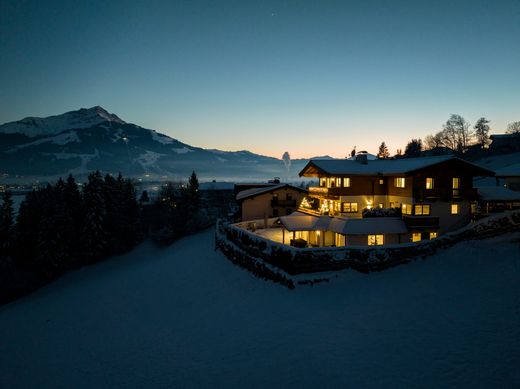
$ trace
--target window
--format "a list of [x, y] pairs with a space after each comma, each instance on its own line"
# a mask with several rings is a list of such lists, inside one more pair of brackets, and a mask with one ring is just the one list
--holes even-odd
[[453, 215], [457, 215], [459, 212], [459, 205], [457, 204], [451, 204], [451, 214]]
[[333, 179], [335, 178], [332, 179], [335, 180], [335, 186], [339, 188], [339, 187], [343, 186], [341, 185], [342, 183], [342, 179], [338, 177], [338, 178]]
[[421, 241], [421, 233], [413, 233], [412, 236], [412, 242], [416, 242]]
[[334, 202], [333, 203], [333, 208], [335, 212], [341, 212], [341, 203], [342, 202], [336, 201]]
[[412, 206], [409, 204], [402, 203], [402, 214], [405, 215], [411, 215], [412, 213]]
[[415, 215], [430, 215], [430, 205], [428, 204], [419, 204], [415, 205]]
[[453, 196], [457, 196], [459, 195], [460, 185], [460, 178], [454, 177], [452, 180]]
[[384, 243], [384, 235], [380, 234], [382, 235], [368, 235], [368, 245], [383, 245]]
[[345, 177], [344, 179], [343, 177], [343, 186], [346, 187], [350, 187], [350, 179], [349, 177]]
[[429, 235], [429, 239], [431, 240], [437, 238], [437, 232], [430, 232]]
[[346, 240], [345, 235], [339, 234], [340, 233], [335, 233], [335, 246], [345, 246], [346, 244]]
[[396, 177], [395, 180], [395, 187], [398, 188], [405, 188], [405, 177]]
[[326, 180], [328, 179], [324, 178], [320, 178], [320, 182], [319, 186], [322, 187], [326, 187]]
[[357, 213], [358, 211], [358, 203], [343, 202], [343, 212], [348, 213]]
[[379, 179], [379, 183], [380, 185], [384, 185], [384, 180], [383, 179]]
[[378, 203], [378, 207], [381, 209], [384, 208], [384, 204], [380, 203], [379, 205]]
[[434, 179], [432, 178], [426, 178], [426, 189], [433, 189], [434, 187]]

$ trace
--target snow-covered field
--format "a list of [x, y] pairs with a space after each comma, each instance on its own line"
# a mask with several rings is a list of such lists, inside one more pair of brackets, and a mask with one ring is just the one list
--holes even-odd
[[260, 280], [232, 264], [213, 248], [213, 230], [186, 238], [165, 249], [145, 243], [129, 254], [70, 274], [30, 296], [0, 308], [0, 388], [29, 387], [77, 388], [125, 387], [238, 387], [242, 388], [293, 387], [520, 387], [520, 234], [509, 235], [489, 240], [465, 242], [429, 258], [382, 272], [367, 275], [346, 270], [330, 281], [313, 286], [298, 286], [294, 292], [273, 283]]

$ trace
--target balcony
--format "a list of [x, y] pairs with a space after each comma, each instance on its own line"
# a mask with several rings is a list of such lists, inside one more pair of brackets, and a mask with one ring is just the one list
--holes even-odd
[[321, 187], [309, 187], [308, 190], [310, 195], [321, 196], [336, 196], [336, 197], [341, 195], [344, 194], [346, 188], [337, 187], [333, 188]]
[[272, 199], [271, 202], [271, 207], [285, 207], [296, 208], [296, 200], [294, 199], [288, 200]]
[[427, 216], [403, 216], [403, 220], [408, 228], [414, 230], [439, 230], [439, 217]]

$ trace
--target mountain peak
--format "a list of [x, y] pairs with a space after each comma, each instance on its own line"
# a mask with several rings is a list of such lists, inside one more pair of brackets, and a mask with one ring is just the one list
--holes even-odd
[[77, 129], [88, 128], [103, 122], [113, 122], [123, 124], [127, 123], [116, 115], [109, 112], [100, 106], [95, 106], [90, 108], [83, 108], [74, 111], [70, 111], [60, 115], [51, 116], [42, 118], [38, 117], [27, 117], [21, 120], [0, 125], [0, 133], [20, 133], [30, 137], [35, 137], [39, 136], [56, 134], [69, 129]]

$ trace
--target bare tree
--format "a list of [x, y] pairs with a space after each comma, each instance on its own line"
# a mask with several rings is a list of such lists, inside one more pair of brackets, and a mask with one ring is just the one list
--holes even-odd
[[520, 134], [520, 121], [516, 121], [516, 122], [509, 123], [506, 130], [506, 133], [511, 134]]
[[424, 148], [427, 150], [432, 150], [443, 146], [443, 142], [442, 140], [443, 136], [442, 131], [440, 131], [433, 135], [428, 135], [425, 137], [424, 144]]
[[461, 116], [453, 113], [443, 127], [443, 142], [445, 146], [457, 151], [461, 153], [465, 152], [470, 144], [473, 134], [469, 128], [469, 123]]
[[475, 131], [475, 136], [477, 140], [477, 142], [481, 147], [482, 148], [486, 148], [489, 144], [490, 143], [489, 134], [488, 136], [490, 128], [488, 124], [491, 122], [484, 117], [481, 117], [476, 123], [474, 127]]

